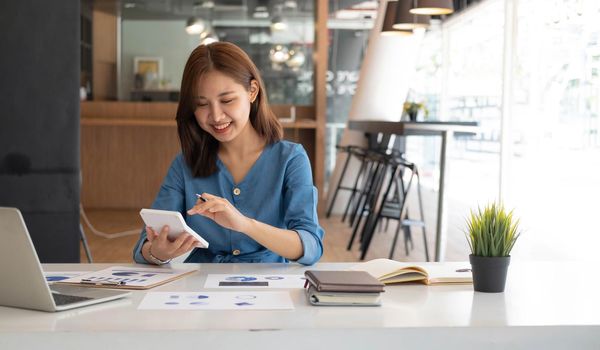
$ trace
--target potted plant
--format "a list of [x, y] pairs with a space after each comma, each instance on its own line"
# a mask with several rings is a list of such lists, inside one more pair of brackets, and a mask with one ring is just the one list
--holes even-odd
[[409, 102], [405, 102], [403, 106], [403, 110], [409, 117], [410, 121], [415, 121], [417, 120], [417, 116], [420, 110], [422, 110], [426, 117], [428, 114], [428, 110], [425, 105], [424, 103]]
[[507, 212], [502, 204], [492, 203], [483, 209], [479, 208], [477, 212], [471, 211], [471, 215], [467, 220], [467, 229], [466, 236], [472, 253], [469, 257], [472, 268], [474, 287], [475, 291], [496, 293], [504, 291], [508, 267], [510, 262], [510, 253], [520, 233], [518, 230], [519, 220], [513, 219], [513, 211]]

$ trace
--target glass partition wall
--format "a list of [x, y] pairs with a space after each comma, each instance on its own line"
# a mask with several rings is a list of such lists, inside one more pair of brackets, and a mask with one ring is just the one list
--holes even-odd
[[184, 65], [191, 51], [200, 44], [218, 40], [232, 42], [244, 49], [257, 65], [262, 75], [269, 93], [269, 99], [272, 104], [313, 105], [313, 80], [314, 6], [313, 1], [272, 1], [229, 0], [225, 1], [141, 1], [120, 3], [120, 49], [118, 73], [118, 99], [124, 101], [177, 101]]
[[[476, 121], [480, 123], [481, 133], [472, 139], [456, 139], [449, 155], [450, 172], [448, 241], [458, 244], [464, 239], [464, 219], [470, 211], [492, 200], [502, 199], [520, 218], [524, 232], [513, 253], [521, 259], [599, 261], [595, 248], [600, 242], [594, 220], [598, 210], [597, 200], [600, 196], [600, 143], [598, 116], [600, 112], [600, 14], [600, 3], [592, 0], [549, 1], [537, 0], [487, 0], [472, 7], [428, 31], [421, 49], [416, 79], [409, 98], [425, 102], [430, 110], [429, 119]], [[408, 139], [409, 158], [422, 165], [428, 187], [435, 190], [438, 155], [434, 139]], [[463, 243], [464, 252], [468, 255], [468, 248]]]

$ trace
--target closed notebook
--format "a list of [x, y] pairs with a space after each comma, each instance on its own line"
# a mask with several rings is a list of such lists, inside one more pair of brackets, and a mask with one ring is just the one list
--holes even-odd
[[384, 284], [379, 281], [368, 273], [363, 271], [330, 271], [308, 270], [304, 272], [307, 279], [314, 287], [317, 292], [342, 292], [365, 293], [378, 293], [384, 291]]
[[379, 292], [375, 293], [361, 293], [353, 292], [349, 293], [343, 292], [327, 292], [325, 291], [321, 292], [317, 291], [314, 285], [310, 284], [306, 291], [309, 302], [313, 305], [326, 306], [381, 306], [381, 295]]

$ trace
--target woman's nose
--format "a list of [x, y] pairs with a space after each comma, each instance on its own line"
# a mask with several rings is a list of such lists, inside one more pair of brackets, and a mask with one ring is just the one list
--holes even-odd
[[219, 104], [212, 104], [211, 107], [211, 119], [217, 122], [223, 119], [224, 115], [222, 109], [217, 105]]

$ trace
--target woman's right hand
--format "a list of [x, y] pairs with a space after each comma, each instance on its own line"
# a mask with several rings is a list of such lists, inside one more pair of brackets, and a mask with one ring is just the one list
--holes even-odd
[[168, 260], [177, 257], [190, 251], [194, 248], [197, 242], [189, 233], [184, 233], [178, 236], [175, 240], [171, 241], [168, 237], [169, 230], [169, 226], [164, 226], [159, 234], [151, 228], [147, 226], [146, 228], [147, 238], [149, 242], [149, 252], [155, 257], [161, 260]]

